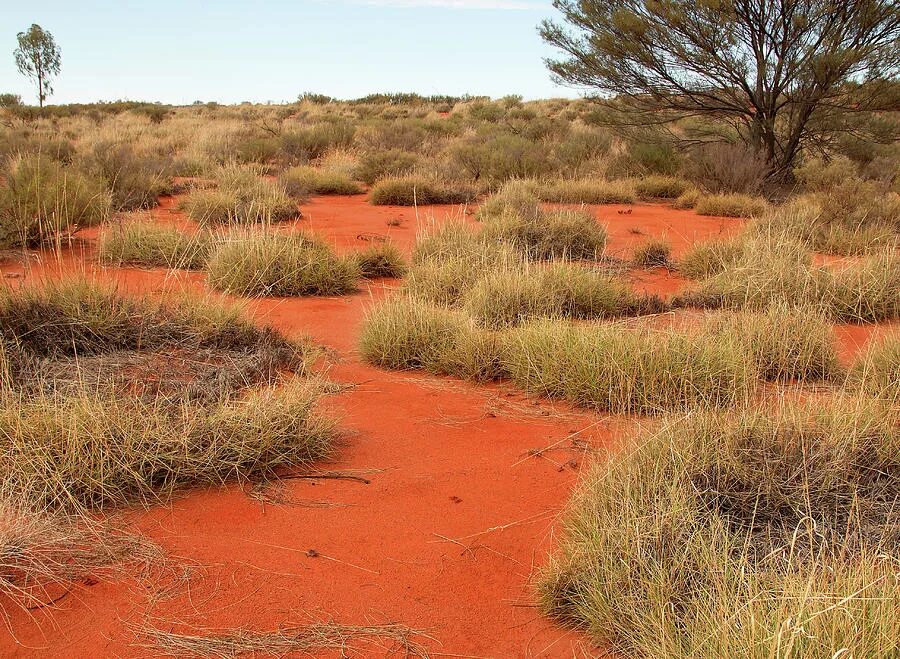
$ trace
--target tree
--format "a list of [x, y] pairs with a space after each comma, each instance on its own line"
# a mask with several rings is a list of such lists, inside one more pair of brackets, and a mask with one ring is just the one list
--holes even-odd
[[[885, 103], [894, 102], [900, 55], [900, 9], [896, 0], [601, 0], [553, 0], [568, 26], [545, 20], [539, 29], [544, 40], [569, 56], [565, 59], [546, 61], [556, 81], [600, 91], [597, 100], [605, 106], [609, 123], [625, 126], [671, 126], [671, 121], [693, 116], [701, 124], [729, 128], [728, 134], [765, 155], [770, 179], [789, 176], [797, 155], [808, 145], [827, 142], [839, 130], [854, 130], [864, 122], [845, 120], [853, 115], [885, 109]], [[726, 133], [712, 131], [694, 137], [705, 140], [720, 138]]]
[[17, 33], [18, 47], [14, 52], [17, 67], [20, 73], [37, 81], [39, 104], [41, 108], [47, 97], [54, 92], [50, 81], [53, 76], [58, 75], [61, 66], [60, 51], [51, 34], [36, 24], [32, 24], [28, 31]]

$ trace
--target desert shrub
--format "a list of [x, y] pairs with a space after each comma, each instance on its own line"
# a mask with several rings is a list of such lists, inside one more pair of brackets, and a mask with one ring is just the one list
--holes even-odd
[[865, 391], [869, 395], [886, 399], [895, 403], [900, 402], [900, 334], [891, 334], [872, 342], [862, 357], [855, 362], [850, 372], [849, 382]]
[[750, 392], [756, 375], [752, 360], [737, 344], [683, 332], [634, 329], [613, 325], [580, 326], [550, 321], [541, 321], [516, 329], [509, 339], [506, 367], [514, 383], [529, 392], [553, 398], [565, 399], [579, 405], [606, 412], [650, 414], [701, 407], [728, 407], [744, 399]]
[[278, 222], [297, 217], [300, 213], [295, 202], [280, 184], [261, 178], [262, 172], [257, 169], [227, 166], [220, 169], [217, 175], [218, 185], [216, 189], [192, 191], [182, 202], [181, 207], [189, 217], [202, 225], [229, 224], [248, 224]]
[[187, 403], [175, 408], [136, 398], [99, 395], [93, 391], [78, 395], [8, 400], [0, 410], [0, 450], [8, 467], [0, 477], [0, 492], [51, 509], [99, 508], [132, 502], [151, 503], [186, 486], [220, 484], [229, 479], [271, 474], [280, 468], [305, 466], [327, 454], [332, 432], [330, 423], [312, 413], [320, 392], [303, 382], [255, 392], [200, 409]]
[[6, 176], [6, 185], [0, 188], [0, 246], [12, 246], [33, 243], [53, 236], [60, 232], [73, 231], [82, 227], [99, 224], [109, 216], [111, 203], [109, 193], [102, 182], [88, 177], [78, 171], [42, 156], [17, 157], [10, 162]]
[[697, 243], [691, 246], [678, 263], [679, 272], [691, 279], [704, 279], [720, 272], [735, 263], [744, 251], [744, 244], [740, 238], [724, 238]]
[[668, 143], [636, 141], [628, 144], [628, 155], [641, 169], [644, 173], [668, 175], [672, 175], [676, 173], [679, 167], [678, 159], [673, 146]]
[[837, 187], [849, 180], [858, 179], [858, 169], [850, 159], [845, 157], [839, 157], [828, 162], [818, 159], [811, 159], [793, 170], [797, 179], [808, 189], [815, 192], [827, 192], [833, 188]]
[[552, 259], [556, 258], [581, 259], [598, 259], [602, 254], [607, 241], [606, 231], [589, 211], [564, 209], [533, 214], [506, 213], [497, 217], [484, 218], [484, 239], [507, 242], [519, 250], [529, 259]]
[[303, 234], [289, 234], [255, 231], [230, 236], [219, 244], [209, 257], [207, 264], [208, 281], [213, 288], [237, 295], [287, 297], [313, 295], [342, 295], [355, 291], [360, 272], [358, 264], [352, 259], [337, 257], [328, 246], [317, 239]]
[[281, 140], [276, 137], [251, 137], [240, 142], [235, 146], [234, 153], [234, 157], [239, 163], [250, 164], [266, 165], [276, 160], [281, 152]]
[[37, 156], [67, 164], [73, 160], [76, 149], [70, 141], [54, 134], [24, 130], [8, 129], [0, 137], [0, 161], [5, 161], [14, 156]]
[[667, 240], [651, 238], [647, 240], [639, 246], [635, 248], [632, 258], [632, 262], [636, 265], [649, 268], [655, 267], [666, 266], [670, 263], [671, 251], [671, 245]]
[[674, 199], [679, 197], [689, 189], [690, 183], [683, 179], [672, 176], [655, 175], [637, 179], [634, 183], [635, 192], [639, 196], [645, 198], [657, 198]]
[[563, 174], [574, 177], [582, 173], [609, 152], [612, 140], [608, 132], [596, 129], [574, 129], [553, 147], [553, 154]]
[[414, 170], [421, 160], [417, 154], [395, 149], [385, 151], [379, 151], [365, 154], [360, 159], [355, 172], [355, 177], [371, 186], [382, 178], [396, 177], [405, 175]]
[[727, 339], [745, 347], [755, 361], [760, 378], [776, 381], [832, 379], [841, 372], [835, 347], [836, 342], [830, 321], [817, 309], [792, 306], [783, 302], [775, 302], [760, 313], [739, 313], [720, 320], [718, 324], [720, 331], [727, 335]]
[[187, 234], [175, 227], [162, 225], [152, 222], [128, 222], [109, 226], [102, 234], [99, 245], [99, 254], [101, 262], [112, 264], [129, 264], [197, 270], [204, 267], [214, 241], [211, 235], [205, 233]]
[[695, 212], [700, 215], [746, 218], [759, 216], [768, 210], [769, 204], [765, 199], [742, 194], [716, 194], [701, 197], [695, 204]]
[[120, 211], [128, 211], [156, 206], [160, 195], [171, 192], [172, 186], [171, 182], [173, 166], [170, 160], [149, 155], [136, 153], [130, 145], [125, 143], [99, 142], [91, 146], [90, 150], [80, 158], [85, 169], [104, 181], [111, 193], [113, 208]]
[[498, 134], [487, 136], [478, 136], [457, 142], [451, 147], [450, 156], [474, 181], [486, 180], [499, 183], [516, 178], [530, 178], [548, 173], [552, 166], [547, 150], [542, 144], [516, 135]]
[[501, 329], [539, 318], [602, 319], [663, 311], [664, 304], [656, 298], [644, 298], [633, 293], [627, 285], [608, 276], [569, 263], [555, 263], [548, 267], [526, 266], [515, 268], [499, 268], [484, 274], [462, 298], [463, 307], [478, 324], [493, 329]]
[[900, 587], [896, 570], [897, 532], [894, 520], [898, 480], [884, 475], [896, 473], [898, 449], [897, 416], [858, 401], [840, 402], [823, 407], [784, 405], [776, 409], [742, 410], [730, 414], [696, 413], [669, 422], [599, 463], [572, 504], [561, 549], [541, 583], [541, 599], [545, 612], [588, 631], [596, 642], [628, 656], [695, 658], [852, 655], [884, 658], [897, 653], [899, 625], [894, 610]]
[[422, 176], [412, 175], [382, 179], [373, 186], [370, 193], [370, 203], [374, 205], [396, 205], [405, 206], [439, 204], [457, 204], [471, 202], [475, 196], [474, 190], [465, 185], [438, 182]]
[[352, 145], [356, 128], [345, 122], [325, 122], [296, 130], [282, 133], [279, 138], [281, 151], [287, 164], [304, 164], [324, 156], [329, 150], [346, 148]]
[[716, 194], [734, 194], [757, 195], [762, 190], [769, 168], [764, 155], [740, 144], [713, 143], [699, 146], [691, 152], [684, 165], [685, 175], [709, 192]]
[[692, 187], [686, 190], [673, 201], [673, 208], [678, 209], [693, 209], [702, 196], [701, 190]]
[[360, 337], [360, 352], [366, 361], [377, 366], [394, 369], [423, 369], [440, 374], [448, 374], [448, 364], [460, 339], [470, 328], [471, 323], [461, 312], [439, 308], [422, 301], [401, 297], [376, 306], [368, 313]]
[[359, 251], [353, 254], [353, 259], [357, 262], [362, 277], [368, 279], [384, 277], [397, 278], [402, 277], [407, 271], [406, 261], [398, 248], [391, 241], [373, 244], [364, 250]]
[[612, 204], [627, 204], [634, 203], [636, 196], [633, 182], [626, 180], [609, 181], [600, 179], [582, 179], [578, 180], [561, 181], [544, 183], [538, 187], [537, 193], [542, 201], [559, 203]]
[[507, 182], [494, 194], [485, 199], [480, 205], [476, 214], [476, 219], [483, 221], [486, 219], [499, 217], [510, 213], [518, 216], [531, 217], [539, 217], [542, 212], [540, 204], [540, 200], [536, 194], [538, 183], [534, 181], [525, 179], [515, 179]]
[[278, 180], [281, 185], [291, 197], [301, 199], [310, 194], [331, 195], [352, 195], [362, 193], [362, 188], [348, 176], [342, 172], [326, 170], [305, 166], [299, 166], [288, 169], [279, 176]]

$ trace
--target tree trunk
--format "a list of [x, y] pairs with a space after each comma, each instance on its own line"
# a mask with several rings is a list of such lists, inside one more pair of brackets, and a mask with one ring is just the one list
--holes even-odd
[[43, 94], [43, 84], [42, 77], [39, 73], [38, 79], [39, 89], [39, 108], [43, 108], [44, 95]]

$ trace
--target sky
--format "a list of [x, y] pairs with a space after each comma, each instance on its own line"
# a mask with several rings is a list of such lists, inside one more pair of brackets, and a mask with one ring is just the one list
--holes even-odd
[[555, 52], [541, 41], [536, 29], [542, 19], [557, 16], [550, 0], [212, 0], [203, 3], [191, 0], [38, 0], [20, 3], [4, 0], [0, 9], [0, 91], [20, 94], [25, 102], [36, 104], [35, 85], [17, 72], [13, 56], [17, 33], [36, 23], [52, 33], [62, 53], [62, 67], [49, 103], [87, 102], [124, 99], [186, 104], [199, 100], [227, 103], [292, 101], [304, 90], [341, 98], [354, 98], [376, 92], [417, 92], [423, 94], [523, 95], [526, 99], [578, 95], [574, 90], [554, 84], [542, 60]]

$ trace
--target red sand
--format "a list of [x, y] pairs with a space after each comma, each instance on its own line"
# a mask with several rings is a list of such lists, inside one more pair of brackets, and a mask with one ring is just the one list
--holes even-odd
[[[424, 642], [434, 656], [501, 657], [555, 657], [596, 656], [599, 652], [583, 636], [557, 627], [535, 608], [534, 580], [560, 532], [560, 517], [587, 456], [574, 450], [555, 450], [536, 458], [527, 451], [552, 445], [573, 433], [596, 446], [608, 445], [624, 432], [627, 422], [531, 400], [504, 387], [478, 387], [450, 379], [374, 369], [360, 362], [355, 346], [366, 308], [389, 292], [392, 282], [378, 282], [359, 294], [341, 298], [270, 299], [250, 301], [247, 307], [260, 320], [294, 336], [305, 334], [335, 351], [337, 362], [327, 373], [336, 382], [357, 385], [328, 399], [326, 411], [338, 415], [345, 437], [328, 469], [375, 470], [370, 482], [284, 480], [282, 495], [298, 501], [328, 501], [329, 507], [260, 503], [238, 486], [194, 492], [162, 506], [126, 512], [126, 516], [172, 555], [193, 568], [173, 595], [164, 598], [141, 582], [80, 584], [53, 609], [13, 613], [10, 623], [15, 635], [0, 635], [0, 657], [60, 656], [73, 657], [156, 656], [158, 651], [135, 648], [128, 626], [153, 618], [162, 629], [243, 627], [264, 630], [318, 620], [354, 624], [402, 623], [426, 631]], [[412, 208], [370, 207], [363, 196], [318, 198], [303, 206], [305, 217], [296, 226], [312, 228], [343, 251], [364, 246], [368, 234], [387, 234], [405, 251], [411, 250], [418, 225], [462, 212], [454, 207]], [[739, 229], [742, 223], [640, 204], [628, 215], [616, 213], [629, 207], [597, 207], [592, 209], [610, 230], [610, 251], [622, 257], [649, 235], [670, 238], [677, 256], [694, 241]], [[49, 258], [0, 265], [10, 285], [27, 285], [61, 270], [83, 270], [135, 291], [167, 291], [182, 285], [203, 287], [203, 275], [150, 270], [102, 268], [93, 262], [90, 240], [67, 252], [61, 266]], [[668, 295], [685, 283], [672, 273], [660, 269], [634, 273], [635, 286]], [[839, 327], [842, 350], [855, 353], [872, 329]], [[167, 198], [153, 214], [161, 221], [187, 224]], [[357, 648], [365, 656], [385, 656], [391, 648], [370, 644]]]

